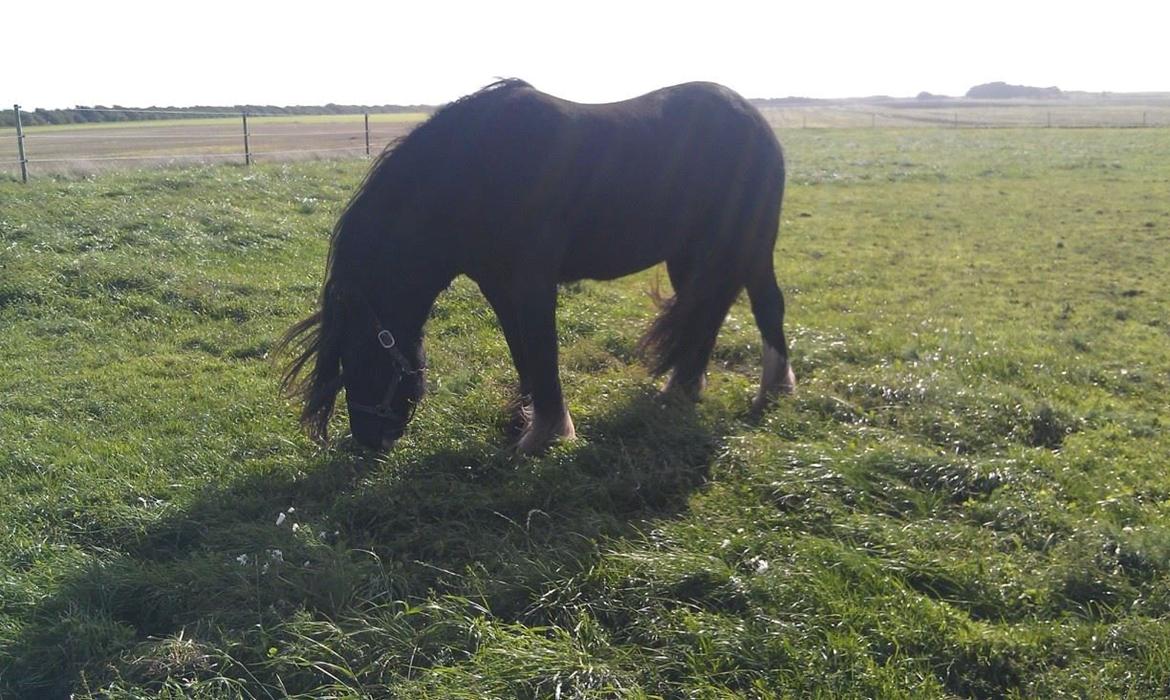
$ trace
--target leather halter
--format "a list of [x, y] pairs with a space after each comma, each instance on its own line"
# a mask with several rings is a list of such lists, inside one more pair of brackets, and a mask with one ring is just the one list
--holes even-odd
[[[407, 357], [398, 349], [395, 337], [391, 332], [383, 327], [375, 310], [363, 294], [356, 295], [366, 308], [372, 320], [377, 341], [393, 362], [394, 371], [381, 401], [374, 405], [362, 404], [351, 401], [347, 402], [350, 410], [368, 413], [382, 419], [390, 419], [399, 417], [391, 406], [398, 387], [404, 377], [416, 374], [425, 368], [425, 364], [415, 368]], [[408, 422], [413, 415], [414, 408], [413, 401], [409, 413], [405, 418]]]

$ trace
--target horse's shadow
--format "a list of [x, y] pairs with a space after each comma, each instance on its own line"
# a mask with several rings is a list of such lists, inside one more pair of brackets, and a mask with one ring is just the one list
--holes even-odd
[[518, 458], [500, 446], [478, 443], [412, 456], [410, 447], [382, 462], [346, 445], [310, 457], [306, 466], [270, 469], [226, 484], [210, 484], [198, 498], [143, 532], [109, 548], [101, 561], [61, 583], [54, 595], [40, 602], [9, 652], [0, 684], [19, 695], [64, 696], [85, 682], [101, 682], [111, 664], [125, 664], [139, 646], [162, 638], [277, 627], [294, 615], [337, 619], [363, 605], [399, 600], [414, 602], [448, 594], [476, 598], [497, 619], [541, 623], [532, 605], [542, 585], [586, 571], [612, 539], [635, 536], [649, 520], [670, 517], [685, 509], [690, 494], [706, 480], [719, 442], [717, 431], [688, 404], [663, 404], [648, 395], [637, 397], [580, 426], [586, 438], [537, 459]]

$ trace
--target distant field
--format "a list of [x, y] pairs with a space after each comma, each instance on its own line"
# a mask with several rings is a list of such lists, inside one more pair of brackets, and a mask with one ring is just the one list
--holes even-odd
[[776, 128], [892, 128], [927, 127], [976, 128], [1089, 128], [1108, 127], [1121, 128], [1170, 126], [1170, 100], [1152, 99], [1147, 102], [1117, 103], [1110, 101], [1069, 100], [1065, 101], [973, 101], [951, 100], [928, 101], [906, 100], [839, 102], [830, 105], [820, 104], [809, 106], [765, 107], [762, 111]]
[[[27, 154], [33, 175], [70, 172], [85, 173], [100, 169], [194, 162], [242, 162], [244, 158], [243, 130], [241, 118], [202, 118], [140, 122], [117, 122], [81, 125], [62, 125], [31, 127], [25, 130]], [[364, 122], [361, 115], [260, 116], [249, 118], [249, 140], [254, 162], [316, 158], [356, 157], [365, 154]], [[370, 145], [372, 153], [377, 153], [388, 143], [401, 136], [427, 115], [421, 114], [372, 114], [370, 118]], [[8, 128], [0, 133], [0, 173], [18, 173], [14, 130]]]
[[760, 342], [745, 301], [736, 303], [720, 336], [706, 394], [700, 405], [660, 404], [635, 347], [653, 311], [646, 293], [662, 269], [614, 282], [567, 285], [558, 311], [562, 373], [580, 439], [536, 460], [509, 455], [502, 411], [515, 379], [505, 341], [474, 284], [460, 279], [441, 295], [428, 324], [429, 393], [404, 439], [385, 457], [367, 454], [344, 439], [322, 451], [297, 432], [295, 408], [277, 395], [279, 369], [268, 355], [281, 332], [314, 307], [331, 226], [367, 167], [359, 160], [142, 170], [0, 183], [0, 698], [382, 698], [429, 699], [1136, 698], [1170, 697], [1170, 284], [1170, 129], [813, 129], [784, 131], [790, 181], [775, 261], [787, 300], [798, 391], [757, 422], [745, 414], [760, 373]]

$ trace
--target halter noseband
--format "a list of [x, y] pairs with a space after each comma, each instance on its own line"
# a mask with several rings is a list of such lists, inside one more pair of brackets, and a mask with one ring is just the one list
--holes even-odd
[[[352, 401], [347, 402], [350, 409], [374, 415], [382, 419], [396, 418], [396, 413], [391, 406], [398, 386], [406, 375], [413, 375], [425, 369], [425, 364], [415, 368], [405, 355], [398, 349], [395, 337], [391, 332], [383, 327], [375, 310], [363, 294], [356, 295], [362, 301], [372, 319], [377, 341], [393, 362], [395, 371], [390, 380], [381, 402], [375, 405], [360, 404]], [[408, 420], [413, 416], [414, 406], [412, 405], [406, 419]]]

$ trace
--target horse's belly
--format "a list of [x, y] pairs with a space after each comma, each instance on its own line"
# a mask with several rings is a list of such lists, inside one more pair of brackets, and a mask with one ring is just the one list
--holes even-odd
[[638, 232], [620, 232], [594, 233], [575, 237], [566, 251], [561, 268], [561, 280], [566, 281], [581, 279], [609, 280], [629, 275], [648, 268], [669, 258], [677, 243], [664, 236], [656, 236], [651, 232], [643, 230]]

